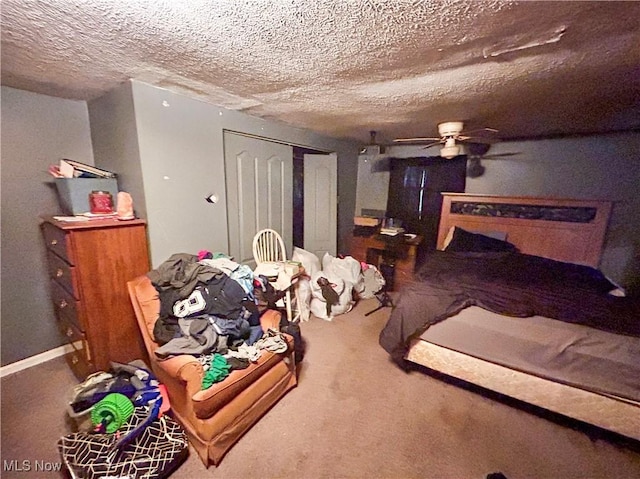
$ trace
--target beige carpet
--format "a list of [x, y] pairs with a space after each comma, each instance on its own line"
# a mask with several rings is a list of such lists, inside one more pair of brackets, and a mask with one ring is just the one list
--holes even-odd
[[[213, 478], [485, 478], [488, 473], [500, 471], [510, 479], [541, 478], [640, 478], [640, 453], [604, 440], [592, 440], [586, 434], [416, 371], [407, 374], [396, 367], [377, 343], [378, 335], [390, 312], [388, 307], [365, 318], [365, 314], [377, 306], [377, 300], [366, 300], [357, 305], [354, 311], [328, 322], [315, 318], [301, 326], [307, 345], [306, 357], [300, 366], [299, 385], [286, 396], [240, 440], [217, 467], [204, 468], [195, 453], [170, 477], [177, 479]], [[55, 444], [58, 437], [67, 431], [64, 416], [65, 394], [76, 382], [61, 359], [2, 379], [2, 478], [61, 477], [60, 473], [6, 471], [7, 461], [59, 461]]]

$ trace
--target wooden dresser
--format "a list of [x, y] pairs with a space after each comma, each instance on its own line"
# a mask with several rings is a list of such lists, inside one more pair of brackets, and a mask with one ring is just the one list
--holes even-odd
[[413, 280], [413, 275], [416, 263], [417, 249], [418, 245], [422, 242], [423, 238], [419, 236], [412, 238], [405, 237], [397, 238], [386, 237], [380, 234], [374, 234], [368, 237], [352, 235], [350, 241], [350, 255], [357, 260], [366, 262], [379, 268], [383, 262], [388, 262], [394, 265], [394, 282], [393, 290], [398, 290], [405, 284]]
[[40, 225], [46, 242], [51, 288], [51, 295], [59, 327], [74, 349], [67, 356], [67, 361], [78, 378], [83, 379], [92, 372], [110, 370], [110, 361], [127, 362], [137, 359], [148, 360], [127, 290], [127, 282], [149, 271], [150, 264], [147, 244], [146, 225], [144, 220], [93, 219], [85, 222], [61, 222], [47, 216]]

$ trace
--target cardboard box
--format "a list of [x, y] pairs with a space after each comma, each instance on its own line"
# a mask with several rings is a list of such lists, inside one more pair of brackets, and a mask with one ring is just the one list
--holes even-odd
[[355, 216], [354, 219], [354, 225], [359, 226], [372, 226], [374, 227], [379, 225], [380, 223], [380, 219], [375, 217], [361, 216]]
[[108, 192], [112, 195], [114, 208], [115, 211], [118, 190], [117, 179], [113, 178], [55, 178], [59, 202], [62, 213], [66, 215], [79, 215], [90, 211], [89, 195], [94, 191], [103, 191]]

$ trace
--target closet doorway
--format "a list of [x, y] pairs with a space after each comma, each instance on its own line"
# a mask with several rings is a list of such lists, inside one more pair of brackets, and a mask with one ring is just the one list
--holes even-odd
[[229, 254], [242, 263], [253, 265], [252, 238], [259, 229], [272, 228], [280, 232], [285, 242], [288, 254], [292, 254], [294, 245], [307, 249], [306, 246], [335, 254], [337, 237], [337, 166], [336, 155], [235, 132], [224, 131], [225, 174], [227, 206], [227, 218], [229, 237]]

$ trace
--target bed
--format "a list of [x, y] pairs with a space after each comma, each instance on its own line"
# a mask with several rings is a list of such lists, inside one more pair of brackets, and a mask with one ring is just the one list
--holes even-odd
[[601, 431], [635, 442], [640, 440], [640, 301], [623, 295], [620, 289], [597, 269], [612, 208], [611, 202], [580, 200], [444, 193], [438, 237], [438, 250], [430, 253], [415, 275], [416, 279], [399, 293], [389, 319], [380, 334], [380, 344], [403, 369], [415, 365], [480, 388], [534, 407], [535, 411], [550, 411], [554, 417], [567, 418], [591, 431]]

